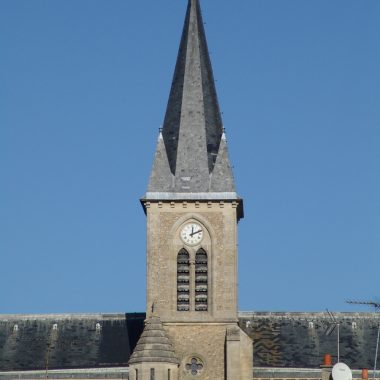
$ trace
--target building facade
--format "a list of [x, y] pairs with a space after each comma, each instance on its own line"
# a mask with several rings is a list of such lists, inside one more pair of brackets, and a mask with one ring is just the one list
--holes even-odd
[[[99, 379], [172, 380], [329, 379], [331, 366], [322, 364], [323, 355], [330, 354], [337, 362], [337, 335], [325, 335], [331, 318], [325, 313], [280, 313], [238, 312], [237, 287], [237, 224], [244, 216], [243, 201], [237, 194], [228, 153], [227, 141], [221, 118], [203, 24], [199, 0], [188, 0], [187, 11], [163, 127], [159, 134], [147, 192], [141, 200], [147, 219], [147, 296], [146, 313], [109, 314], [21, 315], [0, 315], [0, 380], [23, 379]], [[336, 313], [335, 317], [340, 326], [340, 358], [353, 369], [354, 379], [360, 379], [362, 368], [373, 368], [379, 320], [374, 313]]]
[[[151, 331], [153, 325], [160, 326], [160, 331], [165, 332], [179, 367], [175, 379], [250, 379], [252, 366], [252, 340], [238, 327], [237, 302], [237, 223], [243, 216], [243, 202], [236, 192], [213, 77], [200, 8], [199, 0], [189, 0], [174, 76], [163, 126], [160, 131], [147, 193], [141, 201], [147, 216], [147, 330]], [[172, 355], [162, 356], [155, 351], [164, 348], [151, 336], [148, 343], [144, 332], [141, 339], [143, 344], [138, 343], [130, 361], [132, 380], [137, 380], [139, 371], [143, 373], [145, 378], [166, 380], [174, 372]], [[163, 339], [157, 330], [157, 338]], [[163, 362], [168, 367], [162, 369]]]

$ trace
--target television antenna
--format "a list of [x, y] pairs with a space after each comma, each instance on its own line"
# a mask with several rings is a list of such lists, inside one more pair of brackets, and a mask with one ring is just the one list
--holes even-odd
[[[370, 306], [374, 308], [375, 312], [379, 312], [380, 310], [380, 302], [372, 301], [361, 301], [347, 300], [346, 303], [360, 305], [365, 305]], [[379, 344], [380, 336], [380, 322], [379, 320], [378, 326], [378, 330], [376, 343], [375, 358], [374, 362], [373, 379], [375, 379], [376, 373], [377, 361]]]
[[325, 335], [329, 336], [332, 334], [336, 327], [337, 327], [337, 360], [339, 364], [340, 360], [340, 323], [331, 312], [327, 309], [326, 310], [327, 312], [329, 317], [330, 317], [329, 325], [325, 332]]
[[380, 301], [376, 302], [377, 301], [360, 301], [352, 300], [348, 300], [345, 302], [351, 304], [366, 305], [374, 307], [375, 311], [380, 311]]

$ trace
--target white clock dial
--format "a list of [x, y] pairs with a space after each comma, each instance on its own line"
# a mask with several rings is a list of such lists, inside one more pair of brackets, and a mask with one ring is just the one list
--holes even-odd
[[194, 245], [198, 244], [202, 241], [203, 237], [203, 228], [199, 225], [195, 223], [187, 223], [182, 229], [180, 233], [181, 238], [184, 243], [190, 245]]

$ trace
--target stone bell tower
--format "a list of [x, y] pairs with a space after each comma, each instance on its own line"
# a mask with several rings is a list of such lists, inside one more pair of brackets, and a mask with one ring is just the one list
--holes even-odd
[[[130, 360], [130, 380], [140, 380], [138, 372], [146, 374], [145, 380], [199, 379], [220, 380], [247, 380], [252, 378], [252, 342], [237, 325], [237, 223], [243, 216], [243, 200], [237, 196], [227, 148], [227, 142], [222, 123], [205, 35], [199, 0], [189, 0], [176, 66], [163, 127], [159, 134], [156, 152], [147, 192], [141, 201], [147, 216], [147, 315], [146, 328]], [[171, 353], [167, 356], [158, 354], [163, 346], [152, 336], [148, 339], [143, 335], [152, 330], [152, 325], [160, 327], [160, 339], [166, 341], [165, 352]]]

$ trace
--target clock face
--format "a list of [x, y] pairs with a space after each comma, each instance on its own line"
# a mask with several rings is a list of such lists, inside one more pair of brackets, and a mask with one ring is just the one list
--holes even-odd
[[182, 229], [180, 233], [180, 236], [183, 242], [188, 245], [194, 245], [198, 244], [202, 241], [203, 237], [203, 228], [199, 225], [196, 223], [187, 223]]

